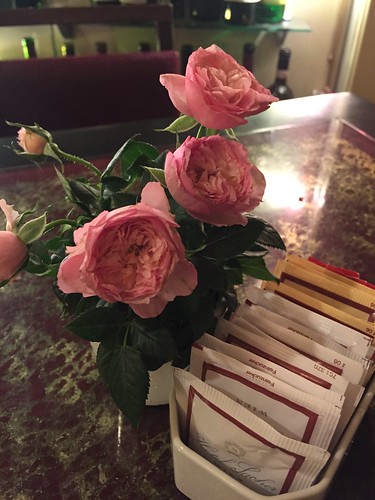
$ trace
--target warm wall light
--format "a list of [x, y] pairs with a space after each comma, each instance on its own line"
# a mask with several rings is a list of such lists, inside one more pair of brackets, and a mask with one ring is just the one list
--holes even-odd
[[294, 14], [294, 10], [296, 2], [296, 0], [287, 0], [286, 3], [283, 18], [285, 21], [289, 21], [293, 18]]

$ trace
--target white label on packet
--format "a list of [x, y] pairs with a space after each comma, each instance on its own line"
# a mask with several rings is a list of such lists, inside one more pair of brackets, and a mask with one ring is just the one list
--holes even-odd
[[251, 307], [247, 307], [245, 319], [249, 322], [250, 330], [253, 324], [267, 334], [303, 353], [307, 356], [318, 361], [329, 369], [337, 373], [353, 384], [361, 384], [365, 378], [367, 370], [362, 364], [336, 352], [331, 349], [321, 345], [315, 341], [304, 337], [299, 334], [284, 327], [278, 323], [273, 322], [264, 311], [264, 309], [260, 311]]
[[268, 373], [288, 384], [307, 393], [329, 402], [342, 409], [345, 398], [345, 396], [335, 391], [331, 391], [301, 376], [297, 373], [291, 371], [263, 357], [246, 350], [238, 346], [227, 343], [209, 334], [205, 334], [199, 338], [199, 343], [204, 346], [232, 357], [243, 363], [259, 370], [265, 373]]
[[258, 370], [252, 368], [228, 356], [198, 344], [194, 344], [191, 352], [190, 367], [189, 371], [199, 378], [227, 395], [260, 416], [277, 430], [288, 437], [312, 444], [327, 449], [337, 426], [341, 414], [340, 409], [330, 403], [310, 395]]
[[300, 490], [309, 487], [327, 462], [330, 454], [321, 448], [285, 437], [264, 421], [245, 408], [184, 370], [174, 368], [175, 391], [182, 438], [191, 449], [235, 479], [257, 493], [269, 496]]
[[371, 344], [371, 338], [355, 330], [294, 303], [270, 291], [265, 290], [249, 285], [246, 289], [245, 295], [247, 301], [261, 306], [274, 312], [287, 317], [321, 333], [351, 349], [364, 357], [371, 358], [373, 351]]
[[248, 328], [245, 328], [224, 319], [219, 319], [215, 331], [215, 335], [221, 339], [230, 343], [234, 344], [261, 355], [287, 368], [300, 374], [326, 388], [335, 390], [341, 394], [345, 394], [349, 382], [339, 375], [301, 353], [264, 333], [265, 332], [255, 333]]

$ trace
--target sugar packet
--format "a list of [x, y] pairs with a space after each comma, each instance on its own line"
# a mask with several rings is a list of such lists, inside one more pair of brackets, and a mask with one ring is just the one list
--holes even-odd
[[328, 449], [333, 435], [336, 429], [341, 413], [340, 409], [330, 403], [308, 394], [281, 381], [269, 374], [267, 375], [236, 360], [231, 357], [195, 343], [192, 348], [189, 372], [241, 404], [266, 421], [285, 436]]
[[317, 397], [334, 405], [341, 409], [345, 399], [344, 395], [321, 386], [303, 377], [299, 374], [291, 371], [284, 367], [261, 356], [235, 345], [227, 343], [212, 335], [205, 334], [199, 338], [199, 343], [204, 346], [231, 357], [251, 367], [259, 370], [266, 374], [270, 374], [295, 388]]
[[[249, 328], [254, 325], [262, 331], [267, 334], [303, 353], [312, 359], [314, 359], [325, 366], [329, 369], [337, 373], [353, 384], [360, 384], [364, 383], [369, 368], [370, 360], [357, 361], [328, 347], [324, 346], [312, 339], [307, 338], [294, 331], [287, 328], [281, 324], [280, 318], [274, 318], [264, 310], [252, 306], [250, 307], [243, 307], [244, 317], [248, 322]], [[237, 310], [236, 315], [242, 312]]]
[[364, 357], [371, 359], [375, 352], [372, 343], [372, 337], [368, 334], [361, 333], [332, 319], [319, 314], [300, 305], [292, 302], [271, 291], [261, 289], [250, 284], [245, 290], [246, 299], [244, 305], [256, 304], [283, 316], [284, 316], [321, 333], [331, 339], [343, 345]]
[[269, 496], [295, 491], [309, 487], [327, 462], [331, 455], [324, 449], [285, 437], [264, 421], [245, 408], [184, 370], [174, 368], [175, 392], [180, 424], [181, 436], [186, 445], [227, 474], [257, 493]]

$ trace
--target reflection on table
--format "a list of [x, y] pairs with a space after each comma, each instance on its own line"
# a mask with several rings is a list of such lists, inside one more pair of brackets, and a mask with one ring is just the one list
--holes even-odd
[[[123, 419], [99, 379], [90, 346], [64, 329], [59, 317], [59, 307], [48, 280], [21, 274], [11, 286], [0, 290], [1, 319], [0, 340], [0, 498], [9, 499], [178, 499], [186, 498], [174, 487], [167, 407], [148, 407], [137, 432]], [[249, 149], [250, 160], [262, 170], [267, 180], [266, 197], [256, 213], [271, 222], [283, 236], [290, 251], [306, 256], [311, 255], [335, 265], [354, 269], [370, 282], [375, 283], [375, 211], [373, 195], [375, 188], [375, 134], [374, 107], [349, 94], [328, 95], [277, 103], [261, 117], [254, 117], [239, 138]], [[375, 495], [374, 463], [375, 449], [375, 409], [373, 404], [366, 415], [327, 499], [367, 500]], [[62, 193], [51, 166], [40, 168], [31, 165], [7, 168], [8, 152], [1, 152], [0, 195], [20, 211], [48, 204], [53, 193]], [[103, 168], [113, 152], [132, 134], [139, 131], [151, 135], [154, 143], [156, 135], [151, 130], [155, 124], [134, 124], [131, 133], [128, 125], [104, 130], [97, 129], [59, 134], [54, 138], [67, 150], [82, 155], [91, 154], [97, 166]], [[166, 144], [170, 138], [159, 134], [159, 145]], [[66, 209], [62, 200], [59, 210]]]

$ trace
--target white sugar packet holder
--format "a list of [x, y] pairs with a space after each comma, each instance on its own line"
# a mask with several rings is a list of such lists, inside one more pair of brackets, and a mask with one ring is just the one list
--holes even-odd
[[359, 402], [364, 392], [364, 387], [359, 385], [350, 383], [341, 376], [319, 364], [294, 349], [271, 337], [259, 330], [255, 333], [232, 322], [224, 319], [219, 319], [215, 331], [215, 336], [226, 342], [236, 345], [273, 361], [290, 370], [300, 374], [302, 376], [322, 386], [346, 396], [342, 409], [341, 417], [337, 427], [335, 435], [332, 441], [333, 445], [337, 442]]
[[271, 291], [264, 290], [252, 285], [246, 287], [245, 295], [246, 299], [244, 304], [256, 304], [276, 313], [291, 319], [313, 330], [317, 331], [331, 339], [343, 345], [362, 356], [371, 359], [375, 351], [371, 337], [313, 311], [284, 298]]
[[329, 347], [325, 346], [314, 340], [303, 336], [301, 334], [282, 325], [282, 319], [276, 316], [272, 317], [272, 312], [268, 313], [264, 308], [258, 309], [257, 306], [240, 306], [232, 317], [232, 321], [236, 322], [236, 318], [241, 318], [247, 321], [249, 326], [255, 326], [267, 334], [303, 353], [310, 358], [314, 358], [319, 362], [331, 370], [337, 373], [353, 384], [364, 384], [369, 371], [370, 361], [362, 358], [362, 361], [355, 360]]
[[199, 343], [204, 346], [231, 357], [251, 367], [272, 375], [276, 378], [294, 387], [328, 402], [333, 404], [341, 409], [345, 400], [345, 396], [336, 391], [332, 391], [314, 382], [303, 377], [298, 373], [293, 372], [282, 366], [261, 356], [251, 352], [236, 345], [229, 344], [210, 334], [205, 334], [199, 338]]
[[244, 406], [274, 427], [285, 436], [328, 449], [340, 417], [340, 409], [332, 404], [295, 388], [272, 376], [250, 367], [231, 357], [196, 343], [192, 347], [189, 372], [191, 373]]
[[330, 454], [324, 449], [285, 437], [264, 421], [245, 408], [184, 370], [174, 369], [175, 392], [182, 439], [190, 448], [243, 485], [260, 494], [271, 496], [299, 490], [309, 487], [329, 459]]

